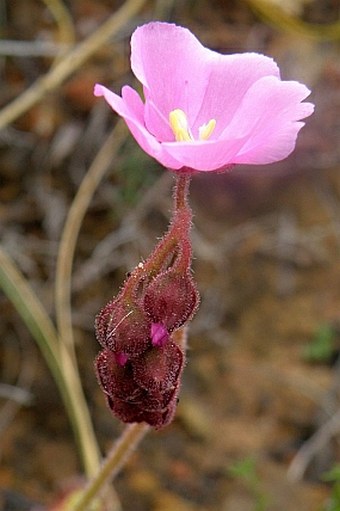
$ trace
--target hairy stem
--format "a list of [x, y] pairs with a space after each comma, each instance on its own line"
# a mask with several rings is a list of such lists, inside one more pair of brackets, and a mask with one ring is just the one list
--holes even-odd
[[177, 211], [184, 208], [188, 208], [188, 200], [189, 190], [191, 178], [191, 173], [179, 173], [176, 177], [176, 184], [174, 190], [174, 210]]

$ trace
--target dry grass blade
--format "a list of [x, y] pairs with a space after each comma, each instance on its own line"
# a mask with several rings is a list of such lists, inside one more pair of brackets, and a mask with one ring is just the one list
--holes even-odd
[[88, 409], [82, 388], [77, 368], [64, 345], [60, 342], [55, 328], [41, 303], [24, 278], [6, 253], [0, 248], [0, 286], [13, 304], [33, 336], [39, 347], [54, 377], [59, 389], [70, 418], [79, 446], [86, 473], [90, 476], [97, 472], [99, 464], [99, 453]]
[[24, 278], [4, 250], [0, 246], [0, 286], [11, 301], [25, 322], [31, 333], [37, 342], [50, 368], [55, 371], [54, 367], [59, 356], [58, 336], [56, 331], [44, 308], [31, 289]]
[[45, 75], [39, 79], [30, 87], [17, 98], [1, 110], [0, 114], [0, 129], [2, 129], [26, 112], [39, 101], [49, 92], [55, 89], [60, 85], [110, 39], [139, 11], [147, 0], [127, 0], [120, 9], [119, 9], [101, 26], [89, 37], [70, 51]]
[[70, 15], [67, 9], [61, 0], [43, 0], [47, 7], [50, 11], [55, 19], [59, 29], [59, 35], [61, 46], [60, 45], [61, 50], [55, 62], [58, 62], [61, 57], [67, 49], [67, 47], [73, 45], [75, 41], [75, 32], [73, 23]]
[[297, 481], [301, 480], [310, 463], [315, 455], [323, 450], [330, 440], [338, 434], [340, 430], [340, 411], [337, 411], [334, 415], [319, 428], [303, 445], [299, 450], [291, 462], [287, 475], [293, 481]]
[[126, 132], [125, 125], [120, 121], [107, 138], [90, 167], [79, 188], [67, 216], [59, 247], [56, 273], [55, 294], [55, 300], [57, 324], [61, 339], [74, 355], [74, 348], [71, 309], [71, 279], [73, 259], [77, 240], [83, 219], [94, 194], [98, 186], [109, 167], [114, 157], [126, 136]]
[[134, 450], [145, 435], [150, 430], [150, 426], [144, 423], [133, 423], [126, 426], [120, 438], [116, 441], [98, 473], [81, 495], [78, 501], [74, 506], [73, 511], [86, 511], [91, 503], [96, 499], [101, 489], [114, 478], [130, 455]]
[[267, 22], [282, 30], [295, 33], [322, 40], [336, 40], [340, 38], [340, 21], [323, 25], [322, 24], [310, 23], [303, 21], [293, 14], [289, 14], [282, 9], [282, 8], [267, 0], [247, 0], [251, 7]]

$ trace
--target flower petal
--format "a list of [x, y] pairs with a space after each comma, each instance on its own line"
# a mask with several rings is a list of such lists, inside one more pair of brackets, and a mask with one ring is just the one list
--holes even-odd
[[116, 113], [123, 117], [132, 134], [142, 149], [148, 154], [157, 160], [163, 165], [172, 169], [180, 169], [183, 165], [180, 161], [176, 161], [172, 156], [163, 150], [162, 146], [159, 142], [144, 126], [144, 106], [142, 101], [137, 92], [129, 86], [124, 86], [122, 90], [122, 98], [102, 85], [96, 84], [94, 92], [96, 96], [103, 96], [107, 102]]
[[176, 388], [181, 373], [183, 369], [184, 360], [184, 356], [180, 348], [173, 342], [167, 342], [164, 346], [151, 349], [133, 362], [133, 377], [135, 382], [142, 388], [149, 392], [165, 392]]
[[191, 127], [195, 139], [198, 138], [199, 127], [212, 119], [216, 119], [216, 126], [213, 133], [212, 138], [218, 138], [221, 133], [232, 119], [244, 96], [252, 85], [261, 78], [265, 76], [274, 76], [279, 78], [279, 69], [275, 62], [270, 58], [260, 54], [253, 53], [249, 53], [229, 55], [223, 55], [209, 51], [210, 60], [207, 60], [205, 72], [209, 77], [205, 95], [199, 112]]
[[245, 142], [245, 137], [244, 139], [223, 140], [184, 142], [179, 142], [163, 143], [162, 146], [167, 153], [171, 157], [177, 162], [181, 162], [181, 165], [177, 168], [169, 164], [168, 168], [175, 170], [185, 167], [200, 171], [205, 171], [226, 170], [233, 165], [236, 155]]
[[274, 77], [269, 76], [259, 80], [249, 89], [231, 122], [221, 135], [221, 139], [227, 140], [246, 137], [246, 141], [234, 159], [234, 163], [265, 164], [280, 160], [288, 156], [294, 150], [297, 135], [304, 123], [298, 121], [312, 114], [314, 107], [311, 103], [301, 103], [310, 93], [306, 86], [294, 81], [281, 81]]
[[144, 86], [148, 96], [152, 98], [155, 105], [167, 120], [170, 111], [179, 108], [186, 112], [189, 120], [195, 118], [201, 106], [209, 77], [205, 75], [205, 60], [203, 56], [207, 51], [189, 30], [172, 24], [157, 22], [152, 22], [136, 29], [131, 38], [131, 66], [135, 75]]

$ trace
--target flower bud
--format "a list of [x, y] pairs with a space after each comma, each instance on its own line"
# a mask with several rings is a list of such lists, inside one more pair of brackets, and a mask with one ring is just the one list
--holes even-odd
[[197, 290], [189, 271], [183, 274], [179, 273], [171, 269], [156, 276], [147, 289], [144, 298], [144, 310], [153, 322], [163, 324], [170, 332], [182, 326], [186, 321], [192, 317], [198, 305], [199, 298]]
[[124, 422], [146, 422], [150, 425], [158, 428], [168, 424], [174, 414], [182, 369], [184, 356], [179, 348], [175, 343], [169, 342], [162, 348], [151, 348], [141, 355], [122, 365], [117, 360], [116, 354], [105, 348], [98, 356], [95, 362], [97, 378], [106, 396], [108, 404], [114, 414]]
[[124, 303], [122, 297], [108, 303], [97, 316], [95, 325], [97, 340], [104, 347], [119, 354], [125, 354], [128, 358], [137, 356], [144, 352], [150, 345], [150, 320], [146, 317], [141, 308], [136, 305], [128, 303]]
[[159, 392], [163, 393], [174, 389], [179, 378], [183, 367], [183, 355], [179, 347], [174, 342], [169, 342], [162, 347], [152, 348], [133, 361], [133, 377], [135, 382], [142, 388], [149, 392]]
[[169, 424], [173, 418], [176, 408], [176, 398], [174, 398], [167, 407], [153, 411], [149, 411], [142, 408], [135, 404], [131, 404], [121, 400], [109, 400], [109, 405], [114, 414], [121, 420], [126, 423], [139, 422], [145, 422], [151, 426], [159, 429]]
[[122, 366], [117, 363], [115, 355], [112, 351], [105, 349], [96, 358], [95, 363], [97, 378], [103, 390], [107, 396], [128, 400], [133, 400], [139, 392], [139, 389], [134, 382], [133, 377], [132, 367], [129, 363], [123, 366]]

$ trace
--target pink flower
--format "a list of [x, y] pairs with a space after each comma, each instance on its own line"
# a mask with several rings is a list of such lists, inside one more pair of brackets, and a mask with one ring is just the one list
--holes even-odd
[[175, 170], [187, 168], [200, 171], [224, 170], [237, 163], [250, 164], [265, 164], [283, 159], [293, 151], [298, 133], [304, 124], [301, 120], [310, 115], [314, 108], [312, 103], [301, 103], [310, 93], [306, 86], [295, 81], [281, 81], [278, 66], [271, 58], [255, 53], [223, 55], [205, 48], [189, 30], [172, 24], [153, 22], [136, 29], [131, 38], [131, 64], [133, 72], [143, 86], [145, 103], [134, 89], [128, 86], [123, 87], [121, 97], [98, 83], [94, 89], [95, 96], [103, 96], [115, 112], [124, 118], [131, 132], [143, 150], [166, 167]]

